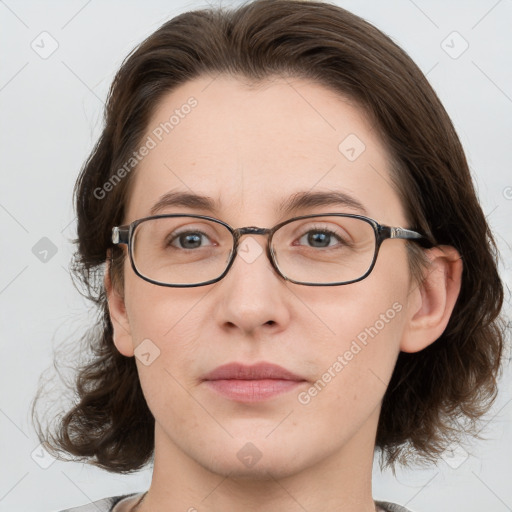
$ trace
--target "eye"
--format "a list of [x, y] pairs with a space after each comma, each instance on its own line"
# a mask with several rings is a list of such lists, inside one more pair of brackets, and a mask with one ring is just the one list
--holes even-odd
[[[166, 238], [167, 242], [166, 245], [176, 247], [180, 249], [194, 249], [202, 247], [202, 242], [210, 240], [206, 234], [200, 231], [183, 231], [178, 233], [174, 232], [172, 233]], [[211, 243], [207, 245], [215, 245]]]
[[324, 229], [320, 230], [311, 230], [306, 233], [300, 237], [299, 242], [302, 244], [306, 244], [312, 247], [320, 248], [333, 246], [337, 243], [344, 242], [335, 232], [328, 230]]

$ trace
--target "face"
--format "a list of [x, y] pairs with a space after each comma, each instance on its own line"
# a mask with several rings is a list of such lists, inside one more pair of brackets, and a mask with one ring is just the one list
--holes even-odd
[[[156, 286], [135, 275], [126, 258], [124, 299], [126, 330], [116, 335], [116, 347], [129, 357], [145, 339], [152, 361], [149, 365], [136, 358], [142, 389], [156, 421], [156, 453], [181, 454], [209, 471], [234, 477], [255, 477], [269, 472], [278, 478], [296, 473], [323, 462], [358, 457], [362, 449], [372, 452], [382, 397], [389, 381], [404, 337], [411, 287], [404, 240], [385, 240], [372, 273], [360, 282], [342, 286], [304, 286], [287, 282], [275, 272], [264, 251], [254, 259], [237, 257], [228, 274], [218, 283], [188, 289]], [[366, 215], [383, 224], [407, 227], [407, 220], [397, 194], [391, 184], [387, 154], [378, 136], [357, 106], [325, 88], [304, 80], [271, 80], [255, 89], [233, 78], [221, 77], [192, 80], [166, 96], [157, 108], [146, 133], [155, 143], [134, 172], [125, 223], [151, 215], [150, 209], [168, 192], [186, 192], [207, 196], [218, 203], [218, 211], [170, 204], [157, 213], [193, 213], [217, 217], [235, 228], [246, 226], [270, 227], [293, 216], [321, 213], [364, 213], [349, 204], [317, 205], [282, 215], [277, 208], [297, 192], [342, 192], [363, 204]], [[279, 365], [303, 379], [280, 394], [252, 402], [226, 397], [202, 379], [220, 365], [233, 362], [249, 365], [265, 361]], [[266, 237], [252, 234], [247, 247], [266, 246]], [[261, 457], [254, 465], [243, 463], [243, 454]], [[173, 113], [172, 128], [165, 124]]]

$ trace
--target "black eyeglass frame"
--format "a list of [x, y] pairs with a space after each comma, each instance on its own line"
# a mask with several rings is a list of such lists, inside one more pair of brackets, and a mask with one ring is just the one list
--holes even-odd
[[[400, 227], [393, 227], [379, 224], [376, 220], [362, 215], [343, 213], [323, 213], [300, 216], [288, 219], [270, 228], [262, 228], [253, 226], [238, 228], [233, 228], [228, 224], [218, 219], [208, 216], [192, 214], [162, 214], [138, 219], [127, 225], [113, 227], [111, 240], [114, 245], [127, 244], [132, 270], [141, 278], [150, 283], [161, 286], [185, 288], [203, 286], [218, 282], [226, 276], [235, 260], [242, 235], [248, 234], [255, 235], [267, 235], [266, 254], [273, 267], [282, 278], [292, 283], [307, 286], [339, 286], [349, 284], [363, 280], [371, 273], [375, 265], [382, 242], [387, 239], [404, 239], [416, 242], [426, 249], [435, 246], [428, 238], [417, 231]], [[275, 260], [275, 254], [271, 246], [272, 238], [275, 232], [286, 224], [303, 219], [329, 216], [359, 219], [369, 224], [373, 229], [375, 236], [375, 249], [371, 265], [362, 277], [348, 281], [331, 283], [312, 283], [293, 280], [282, 273]], [[133, 254], [133, 237], [137, 226], [144, 222], [155, 219], [174, 217], [188, 217], [202, 219], [215, 222], [223, 226], [229, 230], [233, 238], [233, 249], [228, 263], [223, 273], [215, 279], [195, 284], [172, 284], [156, 281], [141, 274], [135, 264]]]

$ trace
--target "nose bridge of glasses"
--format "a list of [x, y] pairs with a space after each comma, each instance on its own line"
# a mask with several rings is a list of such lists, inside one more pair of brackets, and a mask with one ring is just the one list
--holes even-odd
[[254, 226], [250, 226], [248, 227], [244, 227], [236, 229], [235, 228], [235, 232], [239, 233], [239, 235], [248, 234], [266, 234], [270, 232], [272, 230], [265, 228], [261, 228]]
[[233, 230], [235, 241], [237, 244], [242, 235], [266, 235], [270, 233], [271, 229], [257, 227], [255, 226], [247, 226], [249, 227], [244, 227]]
[[[235, 252], [238, 252], [238, 247], [240, 243], [240, 240], [243, 235], [270, 235], [273, 231], [273, 229], [256, 227], [257, 226], [249, 226], [236, 229], [233, 229], [234, 245]], [[269, 258], [272, 262], [272, 257], [274, 252], [272, 248], [270, 248], [268, 242], [269, 238], [267, 238], [267, 246], [266, 251]]]

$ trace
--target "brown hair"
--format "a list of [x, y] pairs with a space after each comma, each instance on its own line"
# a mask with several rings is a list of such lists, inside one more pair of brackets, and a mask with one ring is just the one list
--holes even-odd
[[[112, 280], [122, 290], [123, 252], [111, 245], [111, 227], [122, 224], [133, 171], [113, 187], [105, 201], [95, 194], [139, 148], [151, 116], [162, 97], [181, 84], [200, 76], [226, 74], [257, 83], [274, 76], [308, 78], [354, 100], [373, 122], [390, 154], [393, 181], [399, 192], [411, 227], [429, 235], [435, 244], [451, 245], [461, 253], [464, 262], [461, 292], [446, 330], [435, 343], [418, 353], [400, 353], [382, 405], [376, 440], [384, 465], [409, 464], [413, 459], [433, 462], [450, 443], [460, 440], [464, 422], [466, 432], [478, 437], [477, 420], [487, 411], [495, 399], [504, 339], [504, 322], [499, 318], [504, 292], [497, 270], [497, 249], [474, 189], [464, 152], [447, 112], [420, 70], [404, 51], [371, 24], [337, 6], [326, 3], [294, 0], [257, 0], [234, 9], [209, 9], [184, 13], [165, 23], [126, 57], [109, 90], [103, 133], [82, 169], [75, 188], [78, 232], [74, 272], [100, 313], [97, 324], [84, 337], [93, 355], [78, 371], [75, 384], [76, 403], [57, 423], [55, 432], [43, 432], [38, 422], [38, 435], [55, 454], [66, 452], [113, 472], [129, 472], [140, 468], [150, 461], [154, 448], [154, 419], [142, 394], [134, 358], [126, 358], [115, 349], [103, 281], [104, 265], [108, 248], [113, 250]], [[423, 264], [421, 248], [409, 243], [411, 271], [419, 280]]]

